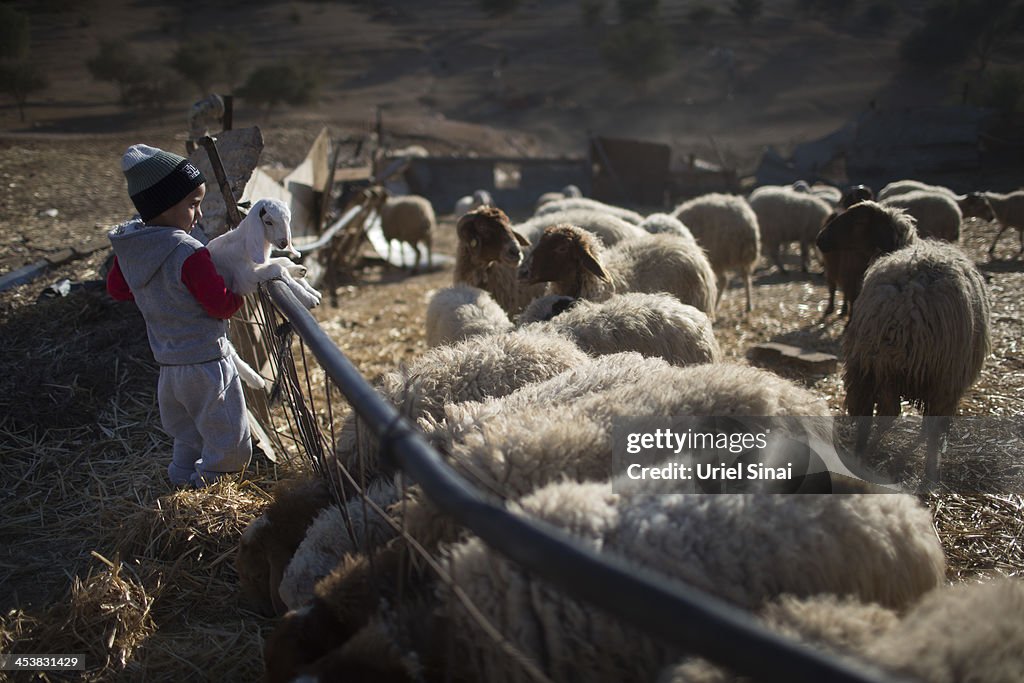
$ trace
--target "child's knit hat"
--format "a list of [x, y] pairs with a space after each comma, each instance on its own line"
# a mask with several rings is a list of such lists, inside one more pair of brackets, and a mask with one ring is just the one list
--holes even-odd
[[202, 172], [186, 158], [143, 144], [137, 144], [129, 147], [122, 159], [122, 168], [128, 184], [128, 192], [143, 221], [149, 221], [173, 206], [206, 181]]

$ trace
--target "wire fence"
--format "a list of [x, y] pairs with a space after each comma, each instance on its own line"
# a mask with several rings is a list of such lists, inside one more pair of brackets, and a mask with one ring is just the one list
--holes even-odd
[[[456, 582], [446, 575], [443, 562], [426, 551], [366, 493], [369, 480], [381, 467], [394, 468], [402, 481], [416, 483], [429, 501], [498, 552], [573, 599], [598, 608], [643, 633], [685, 653], [700, 656], [758, 681], [827, 681], [839, 683], [889, 683], [898, 680], [864, 664], [828, 655], [770, 632], [743, 611], [706, 594], [615, 557], [596, 553], [559, 529], [540, 521], [513, 514], [484, 496], [448, 466], [417, 430], [369, 384], [283, 283], [270, 280], [250, 305], [256, 355], [264, 358], [264, 372], [276, 378], [270, 402], [264, 393], [250, 398], [278, 457], [307, 459], [327, 482], [342, 511], [353, 498], [364, 510], [381, 516], [449, 589], [471, 618], [509, 656], [509, 666], [521, 666], [528, 679], [550, 681], [542, 666], [518, 650], [460, 590]], [[357, 461], [347, 469], [334, 455], [342, 448], [352, 447], [351, 439], [342, 444], [344, 431], [348, 438], [356, 414], [379, 444], [381, 463]], [[351, 538], [358, 535], [348, 517], [344, 518]]]

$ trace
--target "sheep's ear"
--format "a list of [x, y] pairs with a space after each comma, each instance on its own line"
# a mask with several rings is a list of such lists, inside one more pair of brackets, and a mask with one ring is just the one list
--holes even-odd
[[527, 247], [531, 246], [529, 240], [522, 235], [516, 231], [510, 230], [513, 236], [520, 246]]
[[588, 248], [585, 246], [581, 249], [580, 260], [581, 265], [603, 281], [609, 281], [610, 278], [600, 262]]
[[871, 220], [869, 231], [871, 244], [884, 253], [890, 253], [897, 248], [896, 241], [896, 232], [889, 221], [879, 220]]
[[245, 237], [246, 249], [252, 261], [257, 264], [263, 264], [266, 259], [266, 244], [262, 221], [255, 221], [249, 225]]
[[465, 242], [470, 248], [479, 253], [481, 243], [478, 230], [476, 226], [476, 221], [472, 218], [463, 217], [457, 225], [457, 236], [460, 242]]

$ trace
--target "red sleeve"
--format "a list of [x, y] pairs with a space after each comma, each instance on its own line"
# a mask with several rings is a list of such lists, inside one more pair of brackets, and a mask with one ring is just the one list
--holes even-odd
[[186, 259], [182, 267], [181, 278], [183, 283], [211, 317], [222, 319], [229, 319], [244, 304], [244, 298], [228, 290], [223, 279], [217, 271], [207, 249], [203, 248], [198, 250]]
[[106, 288], [111, 297], [119, 301], [123, 301], [134, 300], [134, 296], [121, 270], [116, 255], [108, 273], [106, 281]]

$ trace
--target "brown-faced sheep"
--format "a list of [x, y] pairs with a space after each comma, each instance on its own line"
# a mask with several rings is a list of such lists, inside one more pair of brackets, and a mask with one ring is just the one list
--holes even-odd
[[328, 507], [332, 502], [326, 480], [318, 477], [282, 481], [274, 492], [274, 498], [261, 516], [252, 522], [241, 536], [235, 565], [244, 602], [254, 610], [266, 616], [283, 614], [288, 610], [279, 593], [280, 584], [289, 562], [304, 538], [307, 529], [320, 511]]
[[628, 292], [668, 293], [713, 317], [717, 291], [714, 272], [703, 251], [695, 248], [684, 239], [670, 234], [658, 234], [627, 241], [605, 250], [597, 238], [576, 226], [565, 224], [548, 228], [521, 266], [519, 272], [520, 280], [531, 284], [550, 282], [550, 293], [602, 302], [614, 294]]
[[458, 243], [456, 251], [453, 278], [453, 285], [464, 284], [487, 291], [509, 316], [517, 315], [530, 301], [544, 294], [543, 286], [532, 287], [518, 282], [516, 270], [523, 258], [523, 249], [529, 246], [529, 241], [513, 229], [508, 216], [498, 207], [484, 206], [467, 213], [459, 219], [456, 228]]

